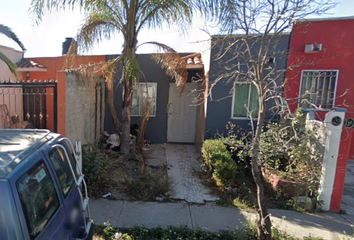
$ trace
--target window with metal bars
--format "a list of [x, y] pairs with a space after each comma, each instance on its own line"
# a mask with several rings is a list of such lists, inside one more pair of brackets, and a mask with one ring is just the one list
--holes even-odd
[[338, 75], [338, 70], [303, 70], [302, 73], [302, 77], [300, 89], [300, 93], [299, 106], [303, 108], [313, 108], [330, 109], [334, 107], [335, 99], [335, 94], [336, 86]]

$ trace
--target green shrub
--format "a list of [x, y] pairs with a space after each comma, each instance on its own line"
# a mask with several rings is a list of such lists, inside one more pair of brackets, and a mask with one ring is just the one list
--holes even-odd
[[214, 163], [214, 170], [212, 174], [213, 178], [224, 186], [232, 186], [235, 181], [235, 180], [237, 173], [237, 168], [235, 162], [230, 158], [231, 159], [226, 158], [222, 158]]
[[226, 187], [234, 184], [237, 173], [237, 166], [235, 162], [232, 158], [230, 153], [224, 143], [222, 139], [217, 139], [213, 140], [206, 140], [203, 145], [202, 149], [202, 153], [205, 163], [208, 167], [209, 171], [211, 172], [214, 179], [220, 184]]
[[99, 197], [107, 191], [107, 183], [108, 179], [107, 175], [107, 171], [111, 165], [111, 162], [107, 155], [101, 152], [99, 148], [93, 145], [86, 145], [82, 147], [83, 164], [82, 162], [83, 169], [82, 169], [88, 189], [90, 196], [95, 197]]
[[261, 135], [260, 150], [260, 160], [265, 163], [264, 167], [279, 176], [284, 180], [292, 182], [296, 182], [296, 184], [289, 183], [275, 188], [274, 194], [278, 201], [287, 201], [286, 205], [296, 210], [302, 210], [293, 202], [288, 200], [295, 196], [309, 196], [314, 202], [313, 210], [317, 212], [320, 206], [315, 199], [317, 200], [319, 183], [322, 169], [323, 150], [323, 146], [318, 135], [320, 131], [319, 126], [313, 126], [313, 128], [306, 127], [306, 119], [302, 111], [298, 110], [295, 114], [277, 123], [269, 123]]
[[224, 145], [223, 141], [220, 139], [217, 139], [213, 140], [208, 140], [204, 141], [202, 148], [202, 155], [204, 159], [205, 164], [207, 165], [210, 171], [213, 171], [212, 162], [215, 158], [216, 151], [217, 152], [218, 152], [226, 150], [226, 148]]

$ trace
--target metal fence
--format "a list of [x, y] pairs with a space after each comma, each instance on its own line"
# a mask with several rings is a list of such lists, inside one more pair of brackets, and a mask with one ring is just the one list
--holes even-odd
[[49, 81], [22, 81], [10, 82], [0, 81], [0, 128], [28, 128], [49, 129], [55, 132], [57, 131], [57, 84], [55, 80]]

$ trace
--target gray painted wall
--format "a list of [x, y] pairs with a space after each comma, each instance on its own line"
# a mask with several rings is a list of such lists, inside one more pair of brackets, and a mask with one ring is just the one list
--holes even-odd
[[[140, 80], [140, 82], [144, 82], [145, 80], [148, 82], [157, 82], [156, 117], [150, 117], [145, 135], [145, 139], [149, 140], [153, 143], [167, 143], [167, 114], [166, 110], [168, 102], [169, 90], [169, 84], [171, 81], [171, 77], [167, 76], [164, 71], [155, 61], [151, 59], [150, 54], [138, 54], [137, 57], [143, 75]], [[119, 82], [120, 78], [120, 73], [118, 70], [115, 79], [115, 106], [118, 116], [120, 122], [122, 118], [122, 86]], [[108, 106], [106, 106], [105, 129], [107, 131], [110, 133], [114, 132], [113, 122]], [[135, 117], [131, 116], [131, 124], [139, 124], [140, 117]], [[114, 58], [116, 56], [111, 55], [107, 56], [107, 60]], [[191, 71], [190, 75], [194, 74], [198, 71]], [[191, 77], [189, 75], [189, 80]]]
[[[206, 123], [205, 132], [206, 130], [205, 138], [213, 138], [217, 132], [225, 135], [227, 131], [225, 127], [229, 121], [233, 123], [241, 129], [248, 131], [251, 129], [251, 121], [248, 119], [231, 119], [232, 109], [232, 90], [234, 82], [234, 78], [223, 79], [213, 86], [213, 85], [220, 75], [228, 72], [224, 67], [235, 67], [240, 61], [242, 70], [242, 64], [245, 60], [241, 58], [235, 58], [233, 53], [231, 51], [224, 55], [220, 60], [216, 60], [220, 51], [226, 48], [230, 42], [240, 38], [240, 36], [235, 36], [231, 39], [225, 39], [224, 36], [214, 36], [212, 40], [211, 59], [209, 77], [209, 87], [211, 87], [211, 94], [208, 99]], [[274, 47], [269, 54], [275, 57], [275, 65], [276, 69], [285, 69], [289, 43], [289, 35], [282, 35], [276, 44], [269, 44]], [[274, 102], [268, 102], [266, 119], [269, 121], [276, 120], [276, 114], [268, 109], [274, 106]], [[256, 37], [250, 41], [253, 41], [253, 48], [256, 52], [259, 46]], [[278, 85], [281, 85], [285, 78], [285, 74], [281, 74], [277, 80]], [[236, 50], [242, 51], [242, 47]], [[243, 68], [243, 72], [248, 69]], [[279, 91], [283, 91], [280, 87]]]
[[[147, 128], [145, 138], [147, 140], [149, 140], [153, 143], [165, 143], [167, 139], [167, 114], [166, 110], [168, 99], [169, 82], [171, 81], [171, 78], [165, 74], [164, 70], [152, 60], [148, 54], [139, 54], [137, 58], [144, 76], [141, 77], [140, 82], [144, 82], [145, 80], [148, 82], [157, 82], [156, 117], [150, 117]], [[115, 106], [120, 122], [122, 119], [122, 85], [119, 83], [120, 79], [120, 72], [117, 71], [115, 78]], [[107, 105], [106, 107], [105, 130], [111, 133], [114, 131], [113, 123], [111, 114]], [[135, 117], [131, 116], [131, 124], [139, 124], [140, 117]], [[107, 60], [116, 57], [116, 56], [111, 55], [106, 57]]]

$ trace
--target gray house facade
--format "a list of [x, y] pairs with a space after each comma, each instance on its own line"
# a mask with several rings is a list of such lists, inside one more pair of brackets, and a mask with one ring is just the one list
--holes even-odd
[[[256, 123], [258, 108], [258, 94], [256, 89], [253, 84], [247, 83], [246, 78], [250, 77], [248, 69], [252, 67], [251, 60], [246, 53], [246, 45], [244, 41], [247, 41], [252, 50], [252, 54], [258, 54], [259, 45], [262, 39], [256, 35], [245, 39], [245, 35], [236, 35], [231, 37], [219, 36], [213, 36], [211, 40], [212, 45], [211, 50], [209, 77], [209, 90], [206, 120], [205, 123], [205, 138], [213, 138], [220, 134], [225, 136], [227, 134], [226, 125], [230, 122], [235, 124], [236, 130], [240, 132], [249, 132]], [[268, 51], [264, 61], [268, 61], [265, 67], [270, 67], [275, 68], [277, 73], [272, 77], [277, 86], [276, 91], [282, 94], [286, 67], [286, 61], [288, 52], [290, 35], [280, 35], [268, 42]], [[276, 121], [278, 117], [278, 110], [275, 106], [275, 101], [268, 101], [267, 106], [266, 121]]]
[[[138, 124], [141, 118], [143, 102], [150, 98], [151, 103], [150, 115], [146, 132], [145, 139], [153, 143], [179, 142], [180, 143], [199, 143], [203, 141], [204, 129], [200, 127], [200, 123], [204, 121], [203, 114], [198, 114], [202, 109], [195, 102], [198, 89], [203, 85], [195, 80], [200, 78], [204, 74], [203, 69], [203, 65], [200, 58], [187, 59], [188, 78], [185, 90], [181, 94], [172, 78], [166, 74], [164, 70], [152, 59], [150, 54], [138, 54], [137, 57], [142, 72], [140, 81], [134, 86], [132, 110], [131, 125]], [[122, 84], [119, 83], [120, 79], [120, 74], [118, 71], [115, 77], [115, 103], [116, 111], [120, 120], [122, 119]], [[106, 107], [105, 128], [108, 132], [113, 132], [114, 128], [111, 114], [108, 107]], [[107, 56], [107, 61], [117, 56]]]

